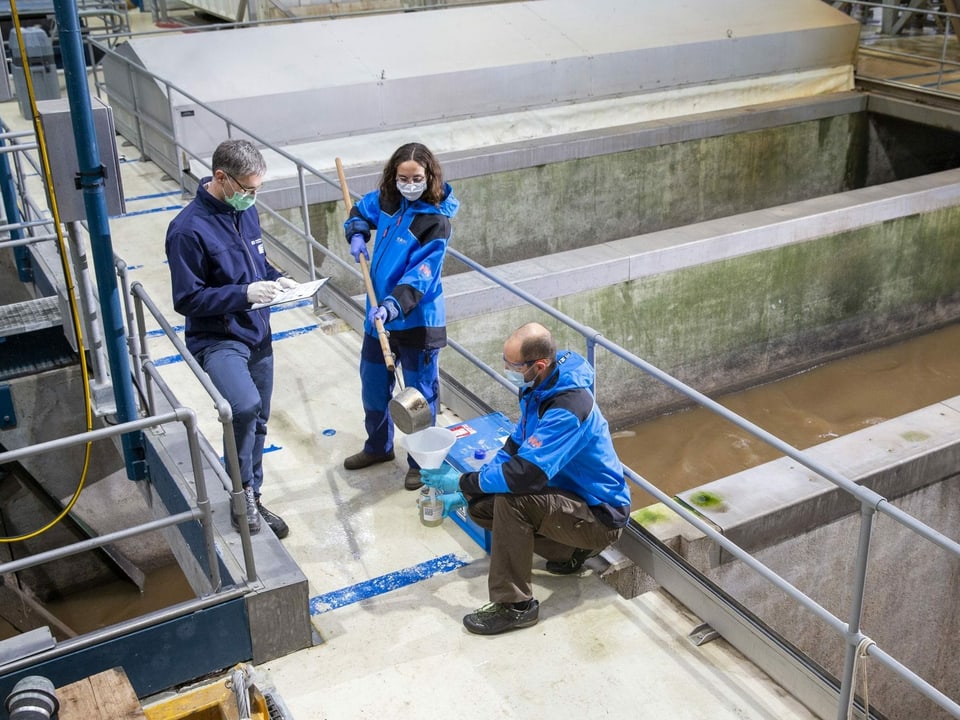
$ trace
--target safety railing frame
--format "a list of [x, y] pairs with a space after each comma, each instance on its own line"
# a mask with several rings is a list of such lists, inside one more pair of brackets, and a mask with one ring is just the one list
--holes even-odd
[[[143, 370], [144, 385], [143, 389], [148, 415], [156, 414], [156, 403], [152, 387], [157, 386], [169, 404], [175, 405], [180, 404], [175, 395], [157, 371], [147, 349], [145, 316], [143, 311], [145, 306], [165, 335], [181, 355], [185, 363], [214, 403], [222, 430], [223, 445], [225, 450], [224, 460], [230, 482], [229, 486], [224, 483], [225, 490], [229, 487], [232, 511], [241, 517], [245, 517], [244, 491], [240, 475], [236, 441], [232, 425], [233, 416], [230, 404], [222, 395], [155, 304], [140, 282], [135, 282], [130, 286], [126, 286], [127, 277], [124, 273], [119, 276], [124, 294], [132, 297], [135, 327], [128, 333], [137, 339], [135, 346], [138, 350], [138, 356], [130, 359]], [[255, 580], [257, 576], [249, 524], [242, 522], [238, 526], [248, 582]], [[210, 465], [219, 476], [222, 467], [211, 448], [205, 455]]]
[[[928, 90], [942, 88], [946, 68], [952, 68], [954, 72], [960, 70], [960, 61], [955, 61], [948, 58], [948, 47], [951, 34], [950, 29], [954, 26], [953, 21], [960, 20], [960, 14], [942, 10], [900, 5], [894, 5], [890, 2], [878, 2], [866, 0], [846, 0], [842, 2], [830, 2], [834, 6], [841, 5], [879, 10], [882, 14], [891, 15], [895, 13], [904, 15], [913, 14], [943, 18], [943, 40], [939, 58], [908, 52], [866, 45], [862, 41], [863, 32], [861, 31], [860, 49], [881, 56], [938, 63], [937, 81], [933, 88], [927, 84], [912, 83], [908, 81], [909, 76], [902, 76], [894, 80], [879, 78], [858, 74], [858, 78], [873, 81], [891, 82], [897, 85], [919, 87]], [[889, 22], [885, 18], [884, 25]]]
[[[452, 248], [448, 248], [448, 254], [579, 334], [584, 339], [586, 357], [592, 366], [597, 367], [596, 348], [601, 348], [671, 387], [707, 410], [719, 414], [746, 432], [771, 445], [854, 497], [860, 503], [860, 526], [853, 571], [850, 579], [851, 599], [846, 622], [835, 616], [786, 580], [701, 520], [695, 514], [629, 468], [624, 468], [630, 479], [795, 602], [827, 624], [844, 642], [845, 652], [837, 712], [837, 720], [844, 720], [854, 699], [854, 667], [858, 650], [876, 659], [918, 691], [955, 717], [960, 718], [960, 705], [892, 657], [862, 632], [861, 622], [872, 526], [878, 512], [960, 559], [960, 545], [892, 505], [886, 498], [859, 485], [734, 413], [604, 337], [599, 332], [580, 323], [491, 272]], [[339, 188], [338, 182], [260, 137], [167, 80], [131, 63], [126, 58], [112, 53], [133, 72], [142, 73], [165, 87], [172, 117], [172, 90], [194, 102], [224, 122], [226, 137], [239, 133], [282, 156], [297, 168], [301, 205], [302, 231], [268, 207], [270, 213], [304, 240], [312, 279], [316, 273], [310, 249], [319, 251], [348, 271], [359, 277], [358, 272], [315, 240], [311, 235], [305, 178], [308, 174]], [[450, 347], [505, 387], [509, 387], [501, 375], [454, 340], [448, 340]], [[170, 142], [177, 151], [203, 164], [203, 160], [183, 146], [156, 121], [145, 118], [150, 127]], [[852, 4], [888, 9], [884, 4], [851, 0]], [[138, 118], [142, 117], [142, 109], [130, 105], [126, 109]], [[947, 16], [946, 28], [952, 14], [928, 10], [915, 10]], [[101, 45], [105, 55], [113, 50]], [[897, 6], [897, 10], [907, 11], [911, 8]], [[184, 189], [184, 176], [181, 172], [180, 183]], [[163, 332], [170, 336], [167, 325]]]
[[[205, 480], [204, 461], [211, 467], [225, 489], [229, 489], [229, 478], [224, 482], [224, 471], [216, 453], [200, 430], [195, 412], [181, 404], [148, 359], [147, 366], [132, 363], [135, 384], [141, 389], [159, 387], [172, 410], [158, 414], [156, 402], [149, 402], [145, 416], [136, 420], [0, 453], [0, 465], [36, 455], [41, 455], [79, 444], [110, 438], [141, 429], [151, 429], [158, 433], [166, 425], [179, 421], [185, 428], [190, 464], [194, 479], [195, 507], [186, 511], [64, 546], [0, 565], [0, 575], [16, 572], [91, 550], [121, 540], [195, 520], [200, 522], [207, 559], [206, 578], [211, 590], [200, 597], [166, 609], [119, 622], [105, 629], [73, 638], [46, 653], [3, 665], [0, 672], [10, 672], [43, 659], [56, 657], [120, 636], [163, 620], [185, 615], [245, 594], [258, 582], [249, 528], [241, 528], [241, 545], [244, 558], [245, 576], [236, 580], [230, 588], [223, 588], [210, 503]], [[33, 198], [25, 180], [24, 163], [40, 174], [39, 161], [28, 153], [38, 150], [36, 142], [20, 142], [24, 138], [33, 139], [33, 132], [0, 132], [0, 140], [12, 143], [0, 145], [0, 151], [14, 158], [13, 182], [16, 188], [17, 201], [26, 219], [18, 223], [0, 225], [0, 232], [7, 234], [14, 230], [27, 231], [25, 238], [0, 240], [0, 248], [12, 248], [58, 239], [55, 233], [37, 234], [37, 230], [52, 227], [52, 219], [43, 217], [43, 211]], [[126, 265], [118, 259], [117, 268], [124, 290], [122, 294], [129, 317], [133, 316], [130, 303], [134, 295], [127, 282]], [[132, 358], [143, 357], [136, 349], [143, 336], [128, 331], [128, 348]], [[232, 432], [226, 435], [226, 442], [233, 440]], [[225, 404], [221, 396], [217, 404]], [[135, 327], [128, 319], [128, 328]]]
[[192, 509], [146, 522], [8, 562], [0, 563], [0, 576], [24, 570], [123, 540], [192, 521], [198, 521], [202, 529], [208, 562], [207, 576], [212, 592], [166, 609], [116, 623], [106, 628], [70, 639], [45, 652], [0, 665], [0, 675], [35, 665], [39, 661], [60, 657], [80, 649], [93, 646], [106, 640], [122, 636], [164, 620], [187, 615], [244, 594], [248, 591], [246, 584], [238, 583], [230, 589], [223, 589], [213, 529], [213, 518], [202, 469], [201, 434], [194, 409], [176, 406], [169, 412], [71, 435], [0, 453], [0, 466], [38, 455], [42, 455], [78, 445], [115, 438], [126, 433], [148, 429], [153, 430], [175, 423], [182, 424], [186, 436], [195, 482], [196, 504]]
[[[664, 493], [626, 465], [625, 472], [631, 480], [745, 565], [823, 621], [840, 635], [846, 647], [838, 708], [838, 720], [844, 720], [854, 697], [854, 666], [858, 649], [875, 658], [953, 716], [960, 718], [960, 705], [884, 651], [861, 631], [864, 592], [873, 518], [878, 512], [890, 517], [903, 526], [960, 559], [960, 545], [891, 504], [885, 497], [859, 485], [832, 469], [609, 340], [596, 330], [580, 323], [511, 283], [498, 277], [483, 266], [455, 250], [448, 248], [448, 253], [481, 275], [514, 294], [581, 336], [585, 342], [585, 354], [590, 365], [597, 369], [596, 348], [601, 348], [670, 387], [706, 409], [716, 414], [798, 462], [859, 501], [861, 521], [853, 576], [850, 580], [851, 598], [848, 620], [844, 622], [701, 519], [688, 508]], [[475, 364], [480, 361], [454, 342], [448, 341], [451, 347]], [[492, 368], [486, 367], [485, 372], [508, 386]]]

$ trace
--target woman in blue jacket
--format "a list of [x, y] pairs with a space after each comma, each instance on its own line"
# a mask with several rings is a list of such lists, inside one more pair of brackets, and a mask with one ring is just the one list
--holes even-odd
[[[367, 194], [352, 208], [344, 227], [353, 257], [359, 263], [361, 253], [370, 263], [371, 282], [379, 305], [372, 307], [368, 301], [360, 363], [360, 372], [367, 438], [361, 451], [345, 459], [344, 468], [354, 470], [394, 459], [393, 424], [388, 408], [396, 378], [387, 369], [377, 335], [375, 322], [380, 319], [388, 333], [391, 350], [402, 372], [405, 386], [416, 388], [428, 402], [435, 422], [439, 391], [438, 354], [446, 344], [445, 311], [441, 274], [447, 246], [451, 236], [451, 221], [460, 206], [450, 186], [444, 182], [440, 164], [428, 148], [419, 143], [407, 143], [396, 150], [385, 165], [378, 189]], [[409, 456], [404, 488], [416, 491], [422, 484], [417, 463]], [[376, 235], [371, 259], [367, 245], [374, 230]]]

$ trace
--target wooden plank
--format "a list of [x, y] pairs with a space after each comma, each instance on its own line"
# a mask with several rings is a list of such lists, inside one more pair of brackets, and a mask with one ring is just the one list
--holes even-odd
[[147, 720], [140, 703], [122, 668], [113, 668], [57, 689], [57, 695], [60, 702], [59, 720]]

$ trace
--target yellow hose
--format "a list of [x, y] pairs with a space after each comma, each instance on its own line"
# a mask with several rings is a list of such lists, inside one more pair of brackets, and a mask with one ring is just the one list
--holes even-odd
[[[28, 63], [15, 0], [11, 0], [11, 12], [16, 32], [20, 55], [23, 60], [24, 72], [34, 127], [48, 195], [48, 201], [54, 222], [62, 268], [66, 284], [71, 316], [77, 340], [84, 394], [86, 430], [90, 431], [93, 427], [92, 406], [87, 364], [75, 288], [68, 260], [68, 255], [59, 216], [46, 142], [36, 104], [36, 98]], [[61, 513], [46, 525], [32, 532], [16, 536], [6, 537], [0, 536], [0, 543], [10, 543], [28, 540], [44, 533], [62, 520], [71, 510], [79, 498], [88, 473], [93, 442], [88, 441], [85, 446], [84, 464], [78, 485], [72, 497]]]

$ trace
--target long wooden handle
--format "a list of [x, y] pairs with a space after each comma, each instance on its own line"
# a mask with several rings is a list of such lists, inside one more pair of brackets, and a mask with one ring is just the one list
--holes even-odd
[[[390, 347], [387, 333], [381, 320], [376, 319], [375, 324], [382, 352], [387, 369], [391, 372], [395, 371], [395, 364], [393, 354]], [[378, 307], [378, 303], [365, 256], [361, 253], [359, 260], [368, 298], [372, 308]], [[341, 160], [338, 156], [335, 160], [338, 175], [348, 215], [353, 206], [347, 185]]]

